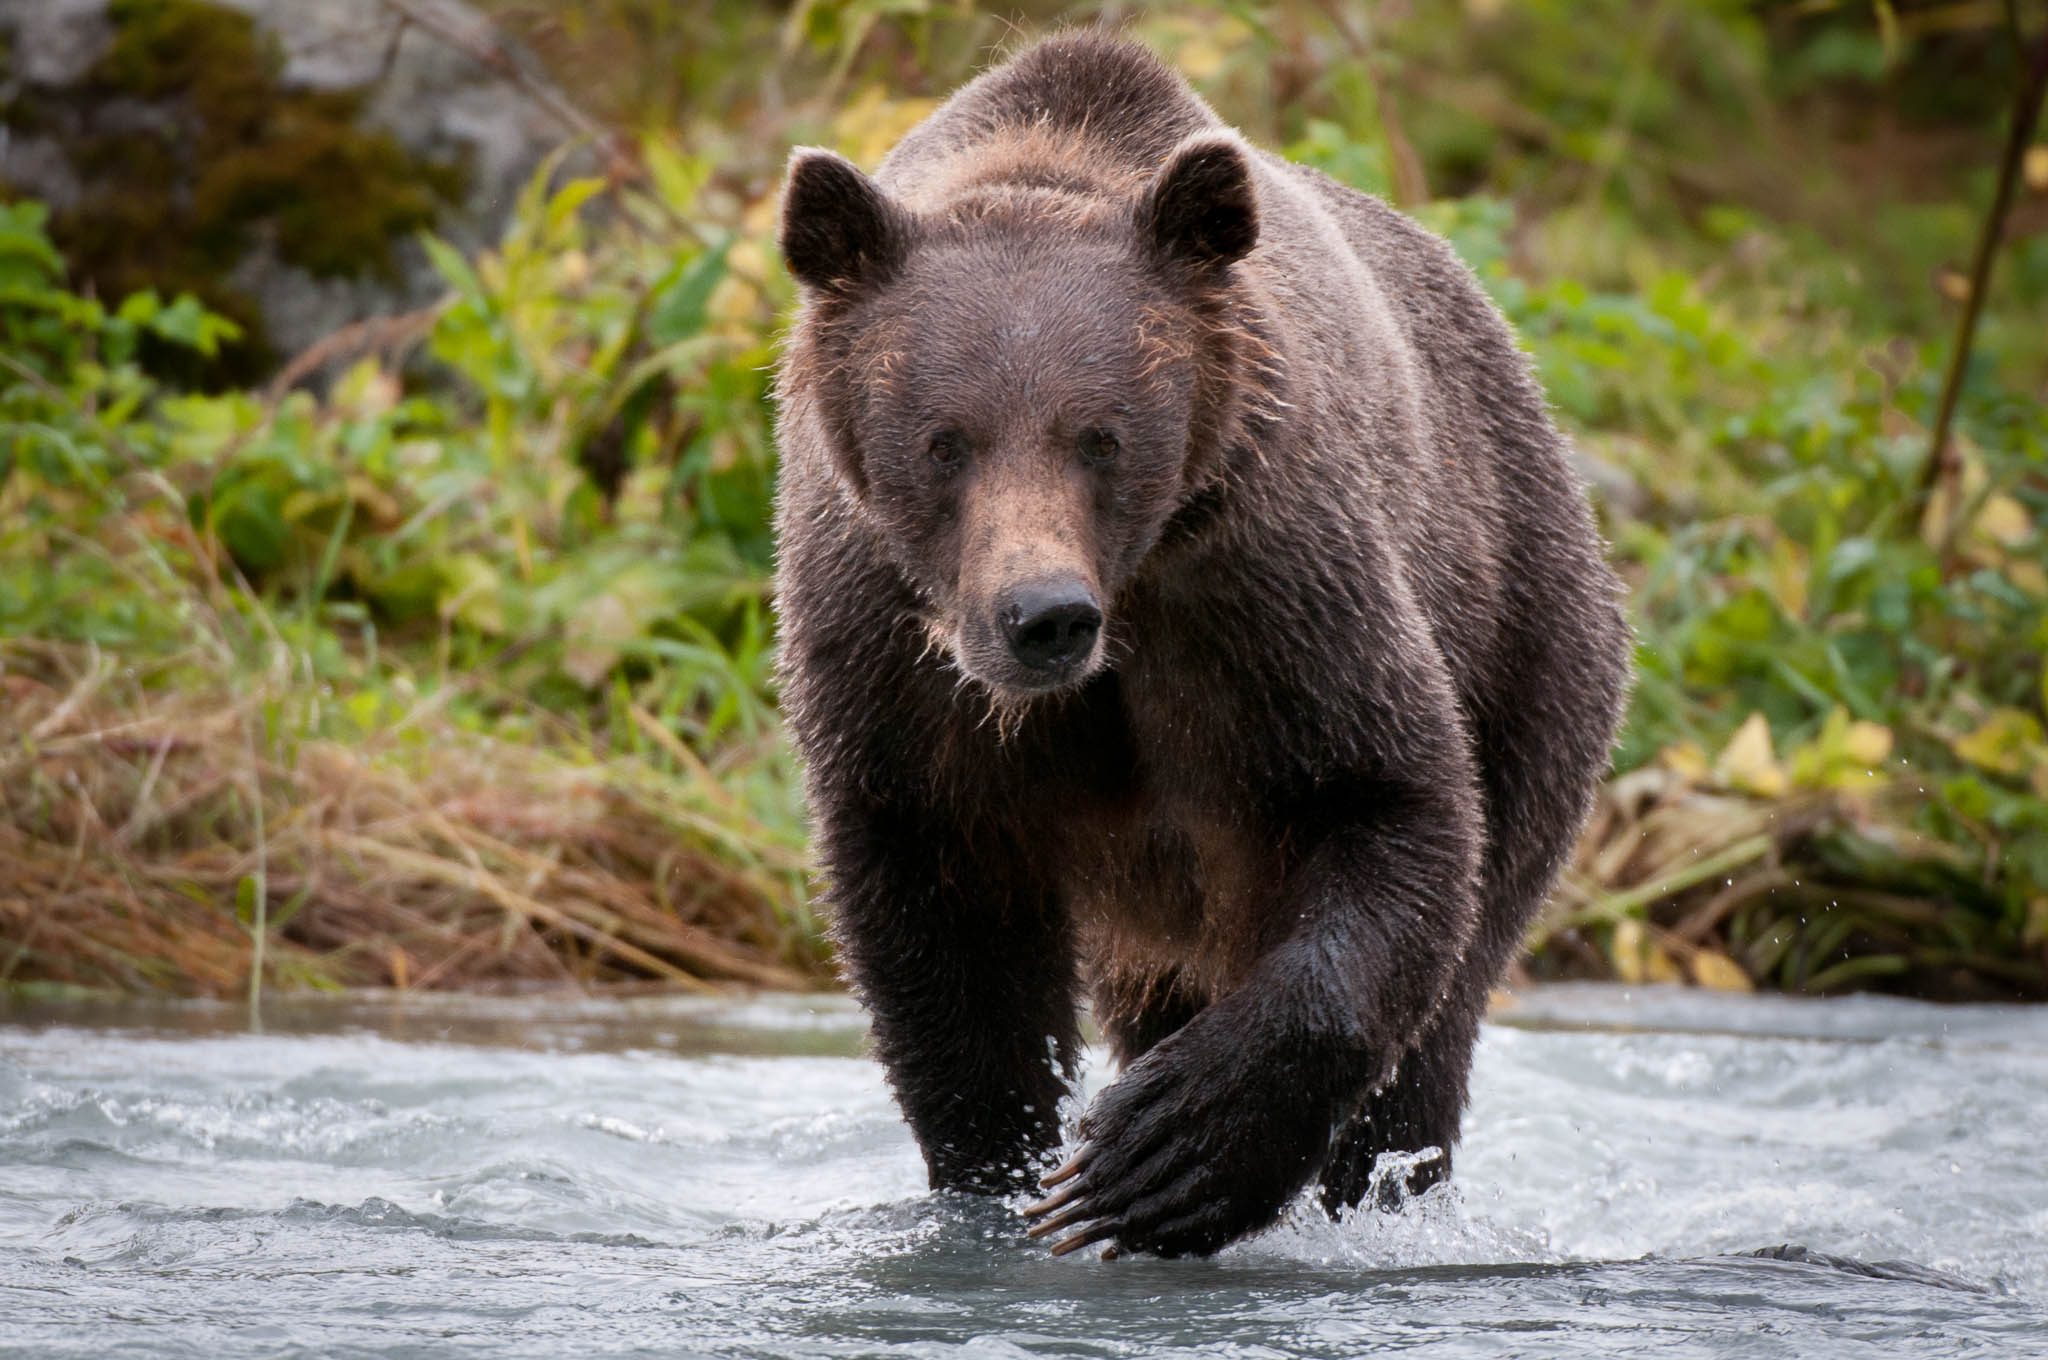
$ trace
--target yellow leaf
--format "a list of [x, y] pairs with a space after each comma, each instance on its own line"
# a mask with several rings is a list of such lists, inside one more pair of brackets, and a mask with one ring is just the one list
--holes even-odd
[[1761, 797], [1770, 798], [1782, 796], [1789, 787], [1788, 775], [1775, 758], [1769, 726], [1761, 712], [1753, 712], [1744, 722], [1716, 761], [1714, 772], [1717, 778], [1729, 787]]
[[1654, 983], [1682, 983], [1685, 979], [1683, 973], [1667, 951], [1652, 938], [1644, 944], [1644, 976], [1646, 981]]
[[2033, 523], [2023, 505], [2013, 497], [2003, 492], [1988, 497], [1973, 523], [1975, 530], [1986, 537], [2007, 547], [2017, 546], [2027, 541], [2033, 534]]
[[1744, 970], [1728, 956], [1717, 951], [1703, 949], [1696, 952], [1690, 962], [1692, 977], [1697, 986], [1713, 990], [1747, 992], [1754, 990], [1754, 984]]
[[2003, 775], [2019, 775], [2029, 767], [2032, 750], [2044, 744], [2042, 724], [2030, 714], [2018, 709], [2002, 708], [1994, 711], [1973, 733], [1953, 739], [1950, 744], [1957, 755], [1986, 770]]
[[2007, 561], [2004, 571], [2008, 579], [2021, 589], [2039, 598], [2048, 596], [2048, 571], [2038, 562], [2022, 558]]
[[2048, 193], [2048, 146], [2037, 145], [2026, 151], [2022, 164], [2023, 177], [2029, 188], [2038, 193]]
[[1830, 712], [1817, 736], [1790, 754], [1792, 781], [1803, 787], [1854, 791], [1874, 788], [1878, 767], [1889, 757], [1894, 735], [1882, 724], [1851, 720], [1847, 709], [1838, 705]]
[[1771, 547], [1769, 571], [1772, 591], [1789, 618], [1803, 618], [1806, 612], [1809, 569], [1805, 554], [1798, 545], [1788, 539], [1780, 538]]
[[1664, 749], [1660, 754], [1660, 761], [1668, 769], [1690, 783], [1703, 782], [1711, 772], [1711, 765], [1704, 750], [1696, 743], [1689, 741], [1681, 741]]
[[1620, 981], [1633, 984], [1645, 981], [1644, 949], [1645, 931], [1642, 922], [1632, 919], [1624, 919], [1615, 923], [1610, 944], [1611, 962]]
[[1874, 722], [1859, 720], [1850, 724], [1844, 740], [1844, 750], [1850, 757], [1866, 766], [1878, 766], [1887, 760], [1894, 743], [1894, 735], [1888, 727]]

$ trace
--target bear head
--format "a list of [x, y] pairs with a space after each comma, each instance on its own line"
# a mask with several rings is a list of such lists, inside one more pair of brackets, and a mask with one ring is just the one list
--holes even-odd
[[807, 148], [793, 154], [782, 209], [781, 252], [805, 296], [785, 373], [784, 396], [814, 402], [836, 475], [924, 602], [930, 632], [962, 671], [1005, 702], [1076, 687], [1109, 662], [1116, 638], [1115, 606], [1179, 511], [1216, 480], [1224, 449], [1239, 438], [1271, 366], [1235, 267], [1258, 243], [1259, 220], [1248, 152], [1230, 133], [1213, 131], [1185, 139], [1150, 176], [1126, 176], [1127, 193], [1076, 193], [1016, 179], [915, 212], [838, 154]]

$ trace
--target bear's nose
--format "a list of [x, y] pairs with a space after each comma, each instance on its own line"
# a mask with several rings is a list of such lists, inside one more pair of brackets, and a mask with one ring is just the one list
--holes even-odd
[[1012, 654], [1024, 665], [1035, 670], [1062, 670], [1085, 658], [1092, 649], [1103, 619], [1091, 590], [1079, 580], [1024, 585], [1013, 590], [1001, 609], [1001, 619]]

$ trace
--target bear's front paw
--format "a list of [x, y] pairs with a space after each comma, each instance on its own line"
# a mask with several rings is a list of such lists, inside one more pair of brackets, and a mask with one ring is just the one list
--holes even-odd
[[1075, 1228], [1052, 1248], [1057, 1256], [1106, 1239], [1109, 1254], [1140, 1250], [1163, 1256], [1205, 1255], [1273, 1221], [1311, 1174], [1328, 1145], [1330, 1117], [1326, 1101], [1296, 1062], [1277, 1060], [1230, 1036], [1208, 1043], [1199, 1021], [1153, 1050], [1099, 1095], [1080, 1123], [1081, 1149], [1042, 1182], [1055, 1192], [1024, 1210], [1039, 1221], [1029, 1230], [1033, 1238]]

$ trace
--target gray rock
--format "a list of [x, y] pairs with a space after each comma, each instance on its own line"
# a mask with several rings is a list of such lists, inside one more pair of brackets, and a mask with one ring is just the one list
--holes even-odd
[[43, 86], [65, 86], [80, 80], [112, 41], [112, 29], [106, 17], [107, 0], [0, 0], [0, 29], [12, 33], [12, 79]]
[[[456, 238], [494, 239], [524, 182], [547, 152], [567, 138], [567, 130], [534, 101], [469, 56], [378, 0], [215, 0], [247, 14], [279, 40], [286, 59], [283, 81], [291, 87], [328, 90], [369, 89], [364, 124], [387, 130], [411, 151], [437, 158], [461, 157], [473, 172], [464, 218], [450, 225]], [[499, 45], [500, 38], [485, 16], [457, 0], [414, 0], [413, 8], [484, 49]]]
[[0, 125], [0, 179], [21, 186], [32, 186], [31, 192], [55, 210], [62, 210], [77, 204], [83, 193], [83, 187], [61, 145], [48, 136], [19, 135]]
[[[467, 167], [467, 199], [437, 224], [437, 231], [468, 250], [496, 240], [521, 188], [544, 157], [570, 134], [544, 107], [470, 56], [378, 0], [213, 0], [250, 16], [279, 42], [285, 61], [281, 79], [291, 89], [363, 91], [362, 125], [387, 131], [414, 154]], [[229, 273], [229, 281], [257, 300], [276, 349], [287, 357], [351, 321], [427, 304], [442, 291], [421, 250], [410, 240], [397, 247], [400, 280], [320, 278], [281, 259], [268, 243], [258, 240]], [[106, 0], [0, 0], [0, 29], [12, 50], [8, 69], [0, 72], [0, 102], [21, 91], [57, 96], [76, 91], [114, 37]], [[59, 208], [76, 205], [93, 187], [54, 137], [14, 134], [0, 126], [0, 179]], [[488, 49], [501, 43], [485, 16], [459, 0], [414, 0], [414, 7], [440, 25]], [[140, 126], [172, 127], [171, 112], [137, 102]], [[109, 108], [95, 108], [95, 122], [104, 129]]]

